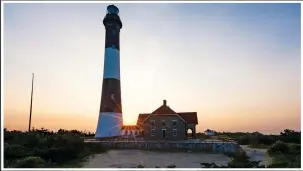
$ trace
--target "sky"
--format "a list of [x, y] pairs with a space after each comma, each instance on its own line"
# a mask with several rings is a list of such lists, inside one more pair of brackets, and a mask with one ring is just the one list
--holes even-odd
[[[236, 131], [247, 132], [258, 131], [264, 133], [278, 133], [286, 128], [300, 131], [300, 62], [301, 46], [300, 37], [301, 13], [300, 4], [231, 4], [162, 4], [115, 4], [119, 9], [123, 26], [120, 37], [121, 82], [123, 117], [124, 124], [135, 124], [139, 113], [150, 113], [160, 106], [165, 98], [170, 107], [177, 112], [197, 112], [199, 123], [196, 130], [201, 132], [208, 128], [218, 131]], [[75, 129], [95, 132], [100, 108], [105, 42], [105, 29], [102, 22], [108, 4], [47, 4], [5, 3], [4, 8], [4, 93], [4, 124], [7, 129], [27, 130], [28, 124], [32, 73], [35, 73], [32, 124], [34, 128], [61, 129]]]

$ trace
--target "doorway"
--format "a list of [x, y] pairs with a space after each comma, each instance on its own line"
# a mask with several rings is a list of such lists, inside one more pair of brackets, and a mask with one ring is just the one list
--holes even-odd
[[186, 133], [187, 137], [187, 138], [192, 139], [194, 137], [194, 133], [192, 129], [190, 128], [189, 128]]
[[166, 130], [164, 129], [162, 129], [162, 138], [165, 139], [166, 137]]

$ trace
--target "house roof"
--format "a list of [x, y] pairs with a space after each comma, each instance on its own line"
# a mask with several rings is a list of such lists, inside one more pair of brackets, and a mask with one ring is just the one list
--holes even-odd
[[187, 123], [192, 124], [198, 124], [197, 112], [184, 112], [180, 113], [177, 113], [178, 115], [184, 119]]
[[152, 114], [175, 114], [177, 113], [173, 110], [168, 106], [167, 107], [166, 100], [163, 100], [163, 105], [161, 106], [151, 113]]
[[213, 130], [208, 129], [203, 132], [216, 132]]
[[139, 114], [137, 121], [137, 126], [140, 122], [141, 123], [151, 114]]
[[140, 123], [144, 122], [151, 114], [160, 116], [162, 115], [164, 116], [169, 115], [176, 115], [180, 117], [181, 119], [189, 124], [198, 124], [197, 112], [185, 112], [177, 113], [168, 106], [167, 107], [166, 100], [164, 100], [163, 103], [164, 104], [154, 111], [155, 112], [149, 113], [139, 114], [137, 122], [137, 126]]

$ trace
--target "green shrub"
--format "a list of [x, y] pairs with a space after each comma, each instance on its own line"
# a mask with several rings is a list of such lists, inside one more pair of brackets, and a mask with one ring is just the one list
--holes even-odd
[[83, 133], [76, 131], [70, 131], [62, 130], [58, 133], [51, 132], [45, 129], [37, 130], [33, 129], [31, 132], [11, 131], [4, 130], [4, 138], [5, 144], [4, 149], [5, 167], [24, 167], [28, 164], [23, 162], [33, 162], [34, 159], [25, 157], [33, 156], [38, 157], [45, 161], [44, 167], [62, 167], [74, 165], [77, 166], [83, 161], [83, 159], [92, 154], [100, 153], [106, 151], [101, 144], [97, 143], [84, 143], [83, 139], [81, 138]]
[[229, 157], [232, 159], [229, 163], [228, 161], [228, 166], [232, 168], [252, 168], [253, 166], [251, 162], [250, 163], [249, 158], [246, 153], [247, 152], [241, 151], [243, 152], [239, 152]]
[[44, 167], [45, 162], [42, 158], [33, 156], [29, 156], [22, 159], [18, 160], [17, 159], [16, 166], [14, 167], [19, 168], [40, 168]]
[[279, 141], [278, 141], [270, 147], [267, 151], [268, 155], [272, 157], [273, 156], [279, 154], [288, 154], [290, 149], [289, 150], [289, 146], [283, 142]]
[[30, 149], [25, 147], [21, 145], [6, 145], [4, 149], [4, 155], [5, 159], [17, 159], [27, 156], [31, 155], [31, 153]]

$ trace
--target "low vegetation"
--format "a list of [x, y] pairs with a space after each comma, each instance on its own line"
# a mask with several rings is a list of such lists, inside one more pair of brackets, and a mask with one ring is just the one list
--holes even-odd
[[[58, 168], [62, 167], [66, 168], [81, 167], [83, 162], [89, 157], [95, 154], [105, 152], [107, 150], [98, 143], [84, 143], [83, 138], [86, 137], [92, 137], [94, 134], [74, 130], [70, 131], [60, 129], [59, 131], [55, 132], [43, 129], [34, 129], [30, 132], [12, 131], [4, 130], [4, 168]], [[217, 138], [226, 138], [237, 141], [243, 145], [248, 145], [251, 147], [257, 147], [268, 148], [267, 153], [271, 157], [272, 161], [269, 166], [260, 165], [260, 161], [250, 161], [249, 158], [245, 152], [240, 152], [236, 154], [228, 154], [231, 159], [227, 165], [219, 166], [214, 163], [201, 163], [201, 167], [208, 168], [262, 168], [266, 167], [273, 168], [300, 168], [301, 166], [300, 159], [301, 161], [301, 137], [300, 132], [296, 132], [291, 130], [286, 129], [278, 135], [264, 135], [258, 132], [252, 133], [217, 133]], [[177, 165], [169, 165], [165, 168], [175, 168]], [[144, 165], [139, 165], [135, 168], [144, 168]], [[155, 168], [159, 168], [159, 166], [155, 166]], [[208, 138], [206, 135], [204, 138]]]
[[230, 156], [231, 160], [227, 165], [219, 166], [214, 163], [201, 163], [202, 168], [266, 168], [264, 167], [271, 168], [300, 168], [301, 166], [301, 148], [300, 144], [289, 144], [279, 141], [276, 142], [276, 143], [269, 147], [267, 151], [268, 155], [272, 158], [272, 163], [267, 166], [263, 165], [259, 165], [261, 161], [250, 161], [249, 158], [245, 152], [240, 152], [234, 155]]
[[263, 148], [267, 148], [275, 143], [275, 142], [280, 141], [287, 143], [301, 144], [301, 132], [297, 132], [293, 130], [287, 129], [284, 130], [284, 131], [277, 135], [265, 135], [261, 133], [257, 132], [250, 133], [236, 132], [216, 132], [216, 136], [208, 136], [201, 133], [197, 133], [197, 137], [203, 139], [215, 139], [227, 141], [235, 141], [239, 143], [239, 145], [249, 145], [250, 147], [259, 148], [259, 147]]
[[274, 168], [300, 168], [301, 166], [301, 145], [299, 144], [289, 143], [285, 143], [281, 141], [277, 141], [276, 143], [269, 148], [267, 152], [270, 157], [272, 158], [272, 162], [271, 167]]
[[49, 131], [45, 129], [39, 129], [41, 130], [34, 129], [30, 132], [13, 131], [9, 131], [5, 129], [4, 132], [4, 168], [42, 168], [71, 167], [81, 167], [81, 164], [85, 158], [95, 153], [99, 153], [107, 151], [100, 144], [88, 143], [84, 143], [82, 136], [89, 136], [89, 134], [76, 131], [67, 131], [62, 129], [57, 132]]

